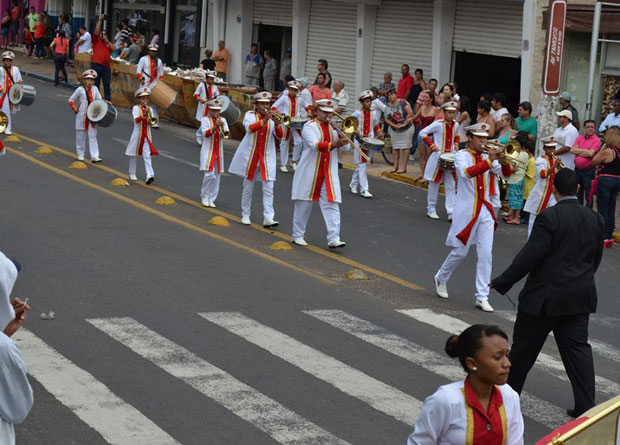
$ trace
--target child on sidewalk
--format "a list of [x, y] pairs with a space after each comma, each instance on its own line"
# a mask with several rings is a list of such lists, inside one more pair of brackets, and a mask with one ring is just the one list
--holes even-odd
[[152, 166], [152, 157], [159, 154], [152, 143], [151, 130], [153, 115], [153, 111], [149, 104], [150, 90], [146, 87], [141, 87], [134, 93], [139, 104], [133, 106], [132, 111], [134, 122], [134, 128], [128, 145], [125, 154], [130, 157], [129, 164], [129, 178], [136, 182], [137, 157], [142, 156], [144, 161], [146, 176], [145, 181], [147, 185], [151, 184], [154, 180], [154, 172]]
[[97, 128], [95, 123], [89, 121], [87, 114], [87, 108], [93, 100], [102, 99], [101, 94], [97, 88], [92, 88], [97, 74], [94, 70], [88, 69], [83, 72], [82, 77], [83, 86], [77, 88], [73, 93], [69, 99], [69, 105], [76, 115], [75, 123], [76, 135], [76, 147], [77, 157], [79, 161], [83, 161], [86, 148], [86, 138], [88, 135], [89, 150], [92, 163], [102, 162], [99, 156], [99, 151], [97, 137]]

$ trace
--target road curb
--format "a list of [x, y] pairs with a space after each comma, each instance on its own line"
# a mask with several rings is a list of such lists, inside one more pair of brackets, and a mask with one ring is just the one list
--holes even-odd
[[[20, 70], [23, 75], [23, 77], [29, 77], [48, 82], [53, 84], [55, 83], [54, 79], [31, 71], [21, 70]], [[77, 86], [67, 82], [59, 82], [59, 86], [66, 88], [74, 89]]]

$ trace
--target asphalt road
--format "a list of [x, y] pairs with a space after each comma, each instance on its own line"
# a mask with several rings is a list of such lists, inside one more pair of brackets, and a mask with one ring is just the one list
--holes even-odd
[[[7, 143], [9, 154], [0, 160], [0, 200], [3, 210], [0, 249], [24, 265], [13, 294], [28, 298], [33, 308], [25, 330], [17, 337], [28, 365], [37, 401], [27, 421], [16, 428], [19, 443], [37, 444], [160, 443], [325, 443], [404, 444], [423, 401], [436, 387], [462, 377], [458, 364], [441, 352], [447, 336], [474, 322], [495, 323], [512, 333], [512, 306], [506, 298], [493, 294], [491, 302], [498, 312], [488, 315], [473, 308], [475, 252], [449, 282], [451, 297], [447, 302], [433, 296], [431, 278], [449, 250], [444, 244], [449, 223], [425, 218], [425, 190], [379, 178], [369, 179], [374, 198], [366, 201], [343, 190], [342, 235], [348, 246], [335, 253], [325, 249], [325, 230], [318, 208], [314, 209], [306, 238], [313, 246], [285, 251], [269, 250], [271, 243], [289, 238], [292, 218], [291, 174], [279, 174], [275, 189], [276, 218], [282, 223], [276, 232], [239, 225], [241, 178], [223, 176], [217, 210], [206, 210], [199, 205], [198, 148], [191, 129], [165, 122], [154, 133], [154, 143], [163, 155], [153, 161], [157, 179], [153, 188], [134, 183], [129, 187], [111, 187], [108, 182], [126, 171], [125, 145], [131, 133], [130, 115], [124, 110], [111, 128], [98, 130], [103, 164], [83, 170], [68, 169], [74, 147], [74, 117], [67, 104], [70, 91], [32, 80], [38, 91], [35, 104], [15, 116], [13, 127], [21, 140]], [[620, 256], [617, 248], [607, 250], [597, 277], [600, 313], [593, 317], [590, 333], [595, 353], [598, 402], [620, 394], [620, 305], [617, 291]], [[562, 413], [572, 406], [572, 394], [552, 338], [529, 377], [522, 402], [526, 424], [526, 443], [531, 443], [568, 419]], [[525, 227], [499, 226], [494, 247], [494, 273], [501, 273], [526, 239]], [[343, 277], [353, 266], [369, 272], [370, 280], [353, 282]], [[177, 199], [177, 206], [157, 206], [153, 201], [165, 192]], [[214, 215], [227, 216], [230, 227], [212, 227], [206, 222]], [[255, 191], [254, 222], [262, 222], [259, 188]], [[54, 149], [51, 154], [36, 154], [37, 147], [48, 144]], [[226, 165], [230, 162], [236, 143], [227, 142]], [[40, 312], [55, 311], [55, 320], [41, 320]], [[340, 180], [345, 187], [352, 173], [343, 169]], [[509, 293], [516, 299], [518, 288]]]

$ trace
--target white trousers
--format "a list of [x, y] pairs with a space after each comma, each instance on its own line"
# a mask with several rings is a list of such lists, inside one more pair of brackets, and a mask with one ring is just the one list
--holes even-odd
[[[451, 171], [444, 171], [443, 180], [445, 191], [445, 207], [448, 214], [452, 214], [454, 209], [455, 193], [455, 181]], [[429, 181], [428, 185], [427, 202], [427, 208], [428, 212], [436, 211], [436, 205], [439, 193], [440, 183]]]
[[97, 128], [89, 124], [88, 130], [76, 129], [76, 151], [78, 156], [84, 156], [86, 149], [86, 139], [88, 135], [88, 142], [90, 155], [91, 159], [99, 157], [99, 151], [97, 137]]
[[361, 163], [357, 164], [357, 165], [352, 177], [352, 179], [349, 187], [357, 189], [359, 184], [361, 191], [369, 191], [369, 188], [367, 174], [367, 169], [368, 163]]
[[215, 170], [211, 171], [205, 171], [201, 188], [201, 197], [202, 199], [206, 198], [211, 201], [214, 202], [217, 198], [219, 191], [221, 174], [217, 174]]
[[300, 135], [296, 129], [292, 129], [290, 138], [286, 141], [282, 140], [280, 143], [280, 164], [284, 166], [288, 165], [290, 144], [292, 139], [293, 145], [293, 154], [292, 161], [297, 162], [301, 154], [302, 139]]
[[256, 180], [262, 182], [263, 207], [263, 215], [264, 219], [274, 219], [275, 213], [273, 205], [274, 181], [262, 181], [260, 175], [260, 170], [255, 175], [255, 180], [250, 180], [244, 178], [241, 204], [242, 212], [242, 216], [250, 217], [251, 213], [252, 196]]
[[527, 235], [528, 233], [528, 240], [530, 236], [533, 229], [533, 228], [537, 215], [533, 213], [530, 213], [529, 215], [528, 230]]
[[[340, 241], [340, 215], [339, 204], [329, 202], [327, 197], [325, 185], [323, 183], [319, 199], [319, 205], [327, 230], [327, 242]], [[293, 231], [292, 235], [293, 239], [300, 237], [304, 237], [307, 225], [313, 206], [313, 201], [295, 200], [293, 224]]]
[[[145, 143], [142, 154], [142, 157], [144, 161], [145, 170], [146, 174], [146, 178], [154, 177], [154, 171], [152, 167], [152, 159], [150, 149], [148, 146], [148, 143]], [[138, 156], [130, 156], [129, 163], [129, 175], [136, 175], [137, 163]]]
[[465, 259], [471, 245], [476, 244], [477, 254], [476, 283], [476, 294], [475, 296], [477, 300], [488, 300], [492, 269], [492, 252], [494, 232], [494, 221], [491, 214], [485, 206], [483, 206], [479, 218], [473, 228], [467, 245], [453, 248], [447, 257], [436, 275], [436, 279], [443, 284], [447, 283], [454, 271]]

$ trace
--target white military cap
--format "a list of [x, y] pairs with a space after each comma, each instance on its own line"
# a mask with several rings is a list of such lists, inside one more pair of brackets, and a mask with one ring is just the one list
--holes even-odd
[[206, 77], [210, 77], [215, 79], [217, 76], [216, 72], [214, 71], [207, 70], [206, 73]]
[[332, 113], [335, 111], [333, 102], [329, 99], [321, 99], [316, 101], [316, 103], [319, 109], [324, 112]]
[[465, 127], [465, 131], [474, 135], [479, 136], [484, 136], [488, 137], [488, 130], [490, 129], [490, 125], [486, 123], [478, 123]]
[[374, 96], [372, 91], [370, 90], [365, 90], [361, 92], [359, 96], [359, 100], [362, 101], [367, 98], [368, 98], [372, 99], [373, 97]]
[[150, 96], [150, 91], [147, 87], [144, 87], [137, 89], [134, 96], [138, 98], [144, 96]]
[[556, 147], [558, 141], [552, 136], [544, 138], [541, 138], [542, 145], [545, 146], [549, 146]]
[[4, 51], [2, 54], [2, 59], [8, 59], [12, 60], [16, 57], [15, 56], [14, 52], [10, 51]]
[[216, 99], [212, 99], [207, 102], [207, 105], [209, 109], [220, 110], [222, 106], [222, 102], [220, 100]]
[[97, 73], [95, 70], [91, 69], [86, 69], [82, 74], [83, 78], [87, 78], [96, 79], [97, 77]]
[[297, 81], [293, 80], [287, 83], [288, 88], [290, 89], [292, 89], [290, 88], [299, 90], [300, 89], [300, 85]]
[[566, 117], [571, 121], [573, 120], [573, 116], [571, 111], [569, 110], [563, 110], [559, 112], [556, 112], [557, 116], [562, 116]]
[[150, 44], [148, 47], [148, 51], [153, 51], [157, 52], [159, 48], [157, 44]]
[[264, 102], [268, 103], [271, 102], [272, 95], [270, 92], [264, 91], [262, 92], [256, 93], [253, 97], [256, 102]]
[[457, 111], [458, 107], [458, 103], [454, 101], [449, 101], [441, 105], [441, 109], [451, 111]]

